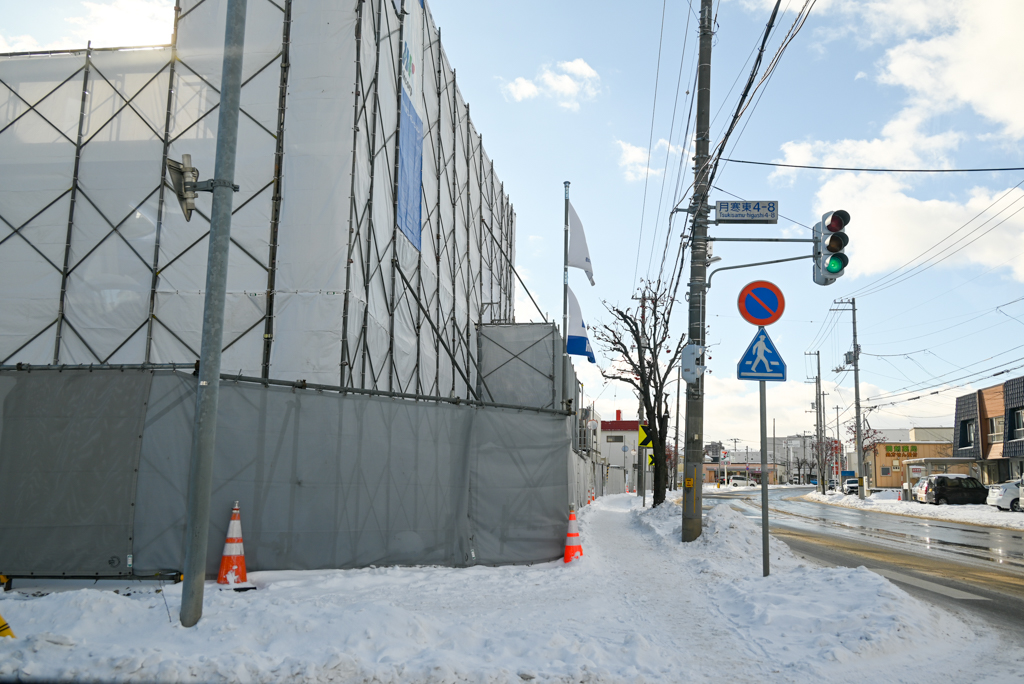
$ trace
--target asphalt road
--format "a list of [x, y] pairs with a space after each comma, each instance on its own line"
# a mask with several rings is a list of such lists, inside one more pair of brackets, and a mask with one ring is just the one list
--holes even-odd
[[[831, 566], [866, 567], [888, 578], [910, 594], [959, 614], [981, 618], [1000, 631], [1010, 641], [1024, 646], [1024, 532], [850, 509], [805, 501], [798, 498], [814, 488], [769, 490], [769, 524], [773, 536], [783, 540], [795, 553], [809, 561]], [[750, 489], [703, 495], [709, 502], [724, 499], [760, 524], [760, 490]]]

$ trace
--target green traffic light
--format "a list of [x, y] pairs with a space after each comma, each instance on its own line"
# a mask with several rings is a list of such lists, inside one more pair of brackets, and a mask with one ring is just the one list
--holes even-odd
[[837, 273], [843, 270], [844, 266], [842, 262], [839, 258], [835, 257], [830, 257], [826, 262], [825, 266], [825, 270], [829, 273]]

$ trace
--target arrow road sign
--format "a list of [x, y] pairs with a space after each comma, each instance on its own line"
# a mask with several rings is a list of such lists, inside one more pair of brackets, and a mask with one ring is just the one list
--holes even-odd
[[647, 426], [641, 424], [639, 427], [639, 442], [638, 446], [643, 447], [653, 447], [652, 437], [647, 433], [646, 428]]
[[786, 381], [786, 365], [767, 333], [764, 327], [759, 327], [752, 341], [742, 356], [737, 366], [737, 378], [743, 380]]

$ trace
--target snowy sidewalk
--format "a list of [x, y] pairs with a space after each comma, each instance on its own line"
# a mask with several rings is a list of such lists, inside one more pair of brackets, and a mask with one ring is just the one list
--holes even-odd
[[203, 620], [192, 630], [177, 624], [181, 585], [156, 590], [132, 588], [130, 595], [86, 589], [35, 596], [17, 591], [0, 595], [0, 611], [20, 638], [0, 640], [0, 680], [45, 679], [126, 681], [545, 682], [705, 682], [740, 681], [917, 682], [916, 664], [924, 659], [949, 682], [974, 682], [978, 661], [1010, 682], [1024, 672], [987, 628], [962, 624], [950, 615], [915, 600], [883, 578], [864, 569], [803, 567], [781, 542], [773, 540], [772, 577], [761, 578], [760, 529], [724, 503], [708, 513], [703, 537], [691, 544], [680, 544], [680, 508], [670, 504], [641, 511], [636, 496], [616, 495], [600, 499], [579, 513], [584, 557], [567, 566], [560, 561], [532, 566], [455, 568], [430, 567], [250, 573], [258, 592], [221, 592], [208, 584]]
[[912, 517], [1018, 530], [1024, 530], [1024, 513], [1000, 510], [986, 504], [968, 504], [940, 506], [910, 501], [899, 501], [895, 492], [886, 491], [873, 494], [861, 501], [856, 495], [843, 495], [839, 493], [822, 494], [817, 492], [808, 493], [803, 498], [809, 501], [843, 507]]

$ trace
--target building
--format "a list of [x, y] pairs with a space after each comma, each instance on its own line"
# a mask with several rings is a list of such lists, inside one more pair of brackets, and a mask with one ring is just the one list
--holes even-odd
[[[622, 410], [616, 410], [616, 420], [600, 421], [600, 456], [606, 468], [606, 479], [605, 490], [607, 494], [629, 492], [634, 489], [636, 482], [636, 459], [639, 441], [639, 420], [622, 420]], [[651, 484], [652, 478], [648, 476], [647, 484]]]
[[1008, 481], [1024, 475], [1024, 377], [1019, 377], [994, 386], [987, 387], [957, 398], [954, 418], [953, 457], [973, 458], [979, 462], [982, 482], [986, 484]]

